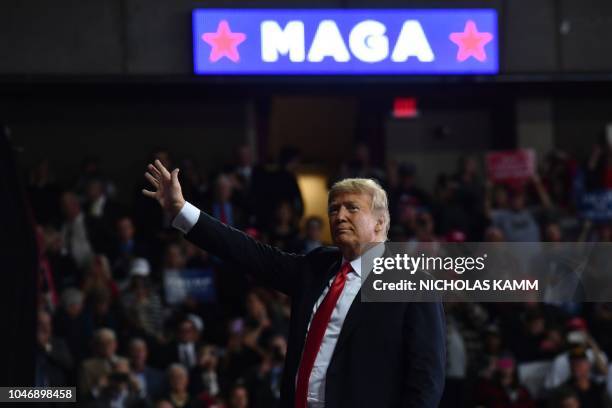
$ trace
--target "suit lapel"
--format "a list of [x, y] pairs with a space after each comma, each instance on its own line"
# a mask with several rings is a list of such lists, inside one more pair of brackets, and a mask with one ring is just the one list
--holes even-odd
[[315, 284], [310, 292], [306, 294], [304, 305], [305, 303], [305, 308], [301, 317], [300, 328], [299, 333], [303, 333], [303, 337], [300, 338], [300, 356], [303, 349], [308, 326], [312, 313], [315, 304], [321, 295], [331, 279], [339, 270], [341, 262], [341, 258], [340, 258], [332, 263], [324, 275], [323, 279]]

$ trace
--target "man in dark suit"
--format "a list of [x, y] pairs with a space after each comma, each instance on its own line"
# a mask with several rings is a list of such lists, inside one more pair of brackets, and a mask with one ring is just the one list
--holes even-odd
[[149, 165], [145, 175], [156, 191], [143, 190], [143, 194], [156, 199], [173, 218], [173, 225], [185, 233], [186, 238], [219, 257], [238, 264], [264, 284], [289, 295], [293, 299], [288, 347], [281, 389], [281, 406], [298, 408], [341, 407], [406, 407], [433, 408], [438, 406], [444, 383], [445, 351], [445, 331], [443, 311], [440, 303], [366, 303], [360, 301], [361, 283], [361, 269], [361, 257], [365, 250], [384, 251], [382, 244], [371, 248], [367, 243], [384, 242], [390, 225], [386, 193], [375, 181], [367, 179], [347, 179], [334, 184], [329, 195], [329, 220], [335, 247], [321, 247], [305, 255], [288, 254], [253, 240], [245, 234], [223, 224], [183, 200], [177, 170], [170, 172], [157, 160], [154, 165]]
[[165, 377], [163, 372], [147, 365], [148, 355], [148, 347], [146, 342], [140, 338], [133, 338], [129, 344], [129, 353], [130, 367], [133, 375], [139, 386], [140, 396], [146, 398], [150, 401], [156, 400], [165, 390]]
[[195, 323], [198, 318], [193, 315], [189, 315], [180, 320], [176, 327], [176, 333], [175, 340], [169, 343], [165, 348], [162, 359], [164, 362], [164, 366], [168, 366], [172, 363], [180, 363], [188, 369], [192, 369], [197, 363], [197, 353], [201, 344], [199, 340], [200, 334], [200, 330]]
[[73, 383], [72, 372], [74, 364], [72, 356], [65, 342], [61, 339], [54, 337], [52, 330], [51, 316], [45, 310], [39, 310], [38, 315], [37, 338], [36, 367], [36, 386], [45, 387], [53, 387], [64, 386]]

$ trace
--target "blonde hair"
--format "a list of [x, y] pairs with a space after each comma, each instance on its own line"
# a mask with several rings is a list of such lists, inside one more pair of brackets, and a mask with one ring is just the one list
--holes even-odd
[[390, 219], [387, 194], [376, 180], [365, 178], [348, 178], [339, 181], [333, 184], [329, 192], [328, 199], [328, 206], [333, 198], [339, 194], [366, 194], [370, 196], [371, 200], [371, 210], [381, 216], [383, 220], [383, 225], [384, 237], [386, 240], [390, 226]]

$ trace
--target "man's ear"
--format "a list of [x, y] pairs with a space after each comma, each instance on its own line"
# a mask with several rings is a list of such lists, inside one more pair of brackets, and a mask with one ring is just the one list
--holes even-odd
[[382, 218], [379, 218], [376, 223], [375, 228], [375, 232], [379, 233], [382, 229], [383, 223], [384, 222]]

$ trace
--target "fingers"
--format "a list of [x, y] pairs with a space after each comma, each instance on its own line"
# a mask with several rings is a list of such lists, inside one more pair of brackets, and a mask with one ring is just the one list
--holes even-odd
[[158, 159], [156, 159], [154, 163], [155, 166], [161, 175], [165, 178], [170, 178], [170, 174], [168, 171]]
[[156, 196], [155, 192], [150, 191], [145, 189], [142, 189], [142, 193], [146, 196], [155, 199], [156, 197]]
[[178, 176], [179, 170], [178, 168], [174, 170], [173, 170], [171, 174], [171, 179], [173, 184], [176, 183], [178, 184]]
[[146, 171], [145, 176], [150, 183], [156, 188], [158, 189], [159, 187], [159, 181], [148, 172], [147, 173]]
[[151, 164], [150, 163], [147, 167], [147, 169], [151, 175], [152, 174], [155, 178], [159, 179], [161, 178], [161, 174], [157, 168]]

